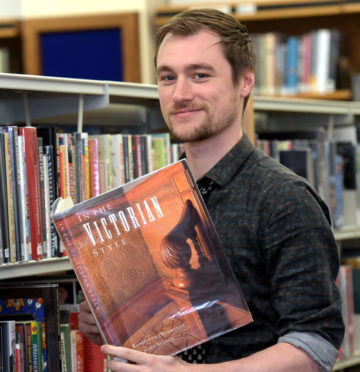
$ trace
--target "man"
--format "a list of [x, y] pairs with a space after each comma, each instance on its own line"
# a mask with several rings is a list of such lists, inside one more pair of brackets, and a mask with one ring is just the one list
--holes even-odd
[[[193, 174], [197, 180], [228, 257], [241, 286], [255, 322], [203, 344], [205, 364], [190, 364], [177, 357], [152, 355], [125, 348], [107, 345], [101, 346], [104, 353], [132, 362], [109, 361], [108, 367], [116, 371], [154, 371], [158, 372], [193, 371], [257, 371], [292, 372], [331, 371], [343, 336], [340, 296], [335, 283], [339, 265], [336, 245], [330, 228], [327, 208], [306, 182], [253, 147], [242, 130], [242, 116], [254, 83], [255, 58], [252, 43], [245, 27], [232, 17], [217, 10], [188, 10], [178, 15], [158, 31], [157, 39], [156, 65], [161, 109], [172, 136], [185, 144], [186, 157]], [[94, 340], [100, 342], [88, 305], [84, 303], [81, 307], [80, 322], [81, 330]]]

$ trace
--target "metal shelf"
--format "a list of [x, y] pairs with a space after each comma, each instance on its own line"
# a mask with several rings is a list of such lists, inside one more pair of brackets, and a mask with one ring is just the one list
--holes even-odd
[[292, 112], [321, 114], [348, 115], [360, 115], [360, 102], [346, 101], [338, 101], [332, 100], [332, 101], [316, 99], [286, 98], [276, 97], [254, 96], [254, 109], [258, 111], [277, 111]]
[[354, 366], [359, 365], [360, 363], [360, 355], [356, 355], [352, 357], [342, 360], [337, 361], [333, 369], [333, 371], [337, 371]]
[[68, 258], [64, 257], [62, 258], [55, 258], [47, 259], [36, 261], [13, 263], [4, 264], [0, 265], [0, 280], [4, 279], [8, 279], [21, 277], [38, 275], [47, 274], [51, 274], [64, 271], [72, 270], [72, 267]]
[[110, 122], [114, 121], [114, 112], [118, 113], [129, 112], [128, 105], [137, 106], [137, 111], [143, 111], [147, 108], [159, 110], [158, 94], [156, 85], [80, 79], [50, 77], [34, 75], [25, 75], [0, 73], [0, 113], [2, 121], [13, 123], [26, 121], [30, 123], [34, 120], [51, 123], [56, 122], [73, 123], [78, 113], [81, 104], [86, 115], [85, 119], [91, 123], [96, 122], [98, 115], [103, 115]]
[[335, 229], [334, 232], [335, 239], [338, 241], [342, 241], [347, 240], [356, 239], [360, 238], [360, 227], [358, 226], [347, 226], [341, 229]]
[[94, 109], [107, 106], [109, 102], [107, 91], [107, 85], [103, 82], [92, 80], [61, 78], [30, 75], [10, 74], [0, 73], [0, 115], [2, 122], [29, 122], [34, 119], [78, 112], [80, 97], [83, 99], [83, 106], [84, 110]]

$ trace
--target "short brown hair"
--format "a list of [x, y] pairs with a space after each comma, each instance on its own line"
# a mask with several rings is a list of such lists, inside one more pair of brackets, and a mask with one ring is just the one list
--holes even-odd
[[157, 57], [159, 48], [166, 35], [169, 33], [186, 36], [193, 35], [203, 29], [208, 29], [218, 34], [222, 40], [220, 42], [223, 47], [225, 57], [231, 65], [232, 71], [232, 77], [234, 84], [238, 84], [245, 69], [254, 71], [255, 67], [255, 51], [249, 34], [245, 25], [240, 22], [230, 15], [214, 9], [191, 9], [182, 12], [176, 15], [168, 22], [157, 30], [156, 39], [155, 67], [157, 63]]

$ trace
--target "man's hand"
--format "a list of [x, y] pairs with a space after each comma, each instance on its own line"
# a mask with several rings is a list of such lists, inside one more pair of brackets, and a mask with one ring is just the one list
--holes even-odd
[[79, 329], [89, 340], [98, 345], [102, 345], [103, 341], [98, 328], [94, 317], [87, 302], [85, 301], [80, 304], [79, 323]]
[[189, 368], [197, 366], [195, 365], [189, 364], [176, 357], [170, 356], [155, 355], [146, 353], [123, 347], [119, 347], [108, 345], [103, 345], [100, 350], [113, 358], [116, 357], [129, 361], [131, 363], [126, 363], [114, 360], [109, 360], [107, 363], [107, 367], [113, 371], [136, 372], [184, 372], [189, 371]]

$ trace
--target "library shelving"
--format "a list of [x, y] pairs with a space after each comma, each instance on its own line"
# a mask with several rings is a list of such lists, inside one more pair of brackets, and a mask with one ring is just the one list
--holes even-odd
[[[106, 117], [110, 111], [110, 116], [119, 115], [131, 106], [140, 109], [139, 124], [144, 126], [144, 131], [150, 131], [164, 128], [159, 109], [158, 95], [156, 86], [133, 83], [124, 83], [108, 81], [74, 79], [12, 74], [0, 74], [0, 113], [4, 124], [9, 123], [25, 122], [29, 124], [41, 121], [48, 123], [56, 123], [61, 118], [78, 126], [80, 132], [88, 123], [92, 123], [102, 116]], [[286, 115], [312, 118], [311, 123], [325, 123], [330, 129], [337, 125], [351, 125], [360, 115], [360, 106], [353, 102], [298, 99], [294, 98], [264, 97], [256, 96], [252, 99], [255, 115], [263, 114], [280, 117]], [[0, 280], [28, 277], [37, 278], [71, 270], [71, 266], [67, 257], [61, 257], [28, 262], [8, 263], [0, 265]], [[336, 231], [335, 236], [338, 241], [360, 238], [360, 226]], [[359, 357], [356, 356], [350, 360], [343, 360], [338, 362], [334, 370], [340, 370], [359, 364]]]
[[[154, 20], [155, 27], [161, 26], [172, 16], [185, 9], [192, 7], [215, 7], [231, 14], [246, 24], [251, 34], [278, 33], [297, 37], [313, 31], [321, 29], [338, 30], [341, 35], [341, 65], [342, 73], [338, 74], [336, 91], [321, 93], [299, 93], [303, 98], [311, 98], [349, 100], [352, 96], [351, 76], [360, 72], [360, 55], [358, 47], [360, 40], [360, 5], [358, 1], [353, 2], [341, 0], [320, 1], [273, 0], [275, 1], [256, 0], [249, 2], [238, 2], [234, 1], [222, 2], [212, 1], [208, 3], [199, 1], [187, 1], [182, 5], [176, 1], [176, 5], [158, 6]], [[261, 55], [258, 65], [262, 64]]]

